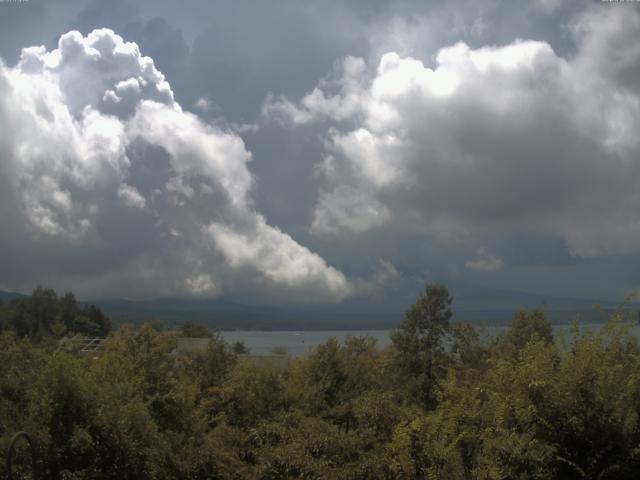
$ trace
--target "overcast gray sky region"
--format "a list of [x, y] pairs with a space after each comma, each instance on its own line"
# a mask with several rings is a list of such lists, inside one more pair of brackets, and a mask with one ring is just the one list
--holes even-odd
[[28, 291], [38, 284], [77, 292], [81, 298], [216, 297], [258, 302], [342, 302], [352, 299], [411, 299], [425, 282], [459, 283], [573, 297], [621, 300], [640, 285], [640, 3], [577, 0], [345, 1], [282, 1], [33, 0], [0, 2], [0, 289]]

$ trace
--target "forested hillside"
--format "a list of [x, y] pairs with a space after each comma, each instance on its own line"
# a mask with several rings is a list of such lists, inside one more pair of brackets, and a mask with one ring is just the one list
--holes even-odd
[[[640, 346], [621, 317], [616, 315], [598, 332], [581, 332], [577, 327], [565, 338], [555, 338], [543, 311], [517, 312], [508, 331], [497, 338], [482, 339], [471, 325], [450, 323], [452, 300], [444, 286], [428, 285], [392, 336], [392, 346], [381, 351], [369, 338], [352, 338], [342, 344], [332, 339], [305, 358], [291, 359], [286, 368], [277, 368], [237, 355], [215, 335], [207, 351], [184, 354], [175, 352], [177, 333], [156, 331], [151, 325], [121, 328], [110, 335], [101, 355], [83, 356], [72, 348], [49, 341], [58, 326], [72, 330], [62, 314], [65, 297], [56, 300], [58, 316], [53, 324], [34, 320], [25, 329], [12, 323], [18, 303], [3, 307], [0, 341], [0, 452], [4, 452], [12, 434], [20, 429], [30, 432], [39, 447], [41, 478], [94, 479], [633, 479], [640, 470]], [[91, 313], [82, 311], [73, 318], [91, 318]], [[29, 318], [39, 319], [36, 308]]]

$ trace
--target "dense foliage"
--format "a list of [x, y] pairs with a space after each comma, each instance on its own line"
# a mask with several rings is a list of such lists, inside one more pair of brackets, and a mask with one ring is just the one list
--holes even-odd
[[120, 328], [110, 336], [101, 355], [82, 356], [71, 345], [56, 347], [14, 330], [0, 334], [0, 451], [4, 451], [12, 432], [25, 429], [32, 433], [40, 447], [44, 479], [366, 479], [632, 479], [640, 469], [640, 345], [618, 315], [597, 332], [574, 327], [568, 335], [555, 339], [542, 311], [517, 313], [509, 330], [496, 338], [484, 338], [470, 325], [450, 324], [451, 299], [444, 287], [428, 286], [392, 337], [393, 345], [381, 351], [371, 338], [352, 338], [341, 344], [333, 338], [306, 357], [290, 360], [287, 365], [239, 357], [215, 334], [205, 352], [176, 353], [176, 334], [156, 331], [151, 325]]
[[6, 302], [0, 301], [0, 331], [11, 331], [18, 337], [26, 337], [33, 341], [40, 341], [65, 335], [81, 334], [89, 336], [105, 336], [111, 331], [111, 321], [96, 305], [80, 305], [72, 293], [67, 293], [59, 298], [54, 290], [38, 287], [33, 292], [30, 297], [19, 298]]
[[212, 338], [212, 333], [210, 329], [206, 326], [190, 320], [186, 320], [182, 325], [180, 329], [180, 336], [184, 337], [195, 338]]

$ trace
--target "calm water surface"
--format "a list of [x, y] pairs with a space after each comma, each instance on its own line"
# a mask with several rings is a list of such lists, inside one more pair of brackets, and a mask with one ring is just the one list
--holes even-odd
[[227, 343], [241, 341], [249, 348], [252, 355], [269, 355], [274, 347], [285, 347], [291, 356], [300, 356], [308, 354], [315, 346], [326, 342], [329, 338], [334, 337], [341, 341], [349, 337], [362, 337], [367, 336], [375, 338], [378, 346], [383, 347], [390, 343], [389, 330], [355, 330], [351, 331], [234, 331], [220, 332]]
[[[390, 344], [389, 334], [391, 330], [360, 330], [342, 331], [329, 330], [325, 331], [233, 331], [221, 332], [224, 339], [229, 343], [241, 341], [249, 348], [252, 355], [269, 355], [274, 347], [284, 347], [291, 356], [302, 356], [307, 354], [316, 346], [326, 342], [329, 338], [334, 337], [341, 341], [349, 337], [360, 337], [369, 336], [376, 340], [378, 347], [384, 347]], [[503, 331], [508, 327], [488, 326], [478, 328], [483, 337], [491, 337]], [[570, 327], [566, 325], [556, 325], [553, 332], [557, 337], [568, 333]], [[603, 326], [599, 324], [587, 324], [580, 327], [584, 330], [596, 330]], [[640, 327], [636, 326], [632, 329], [635, 336], [640, 336]]]

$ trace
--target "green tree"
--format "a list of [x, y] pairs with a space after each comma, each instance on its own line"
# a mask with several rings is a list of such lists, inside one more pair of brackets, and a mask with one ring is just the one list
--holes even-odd
[[76, 319], [80, 315], [80, 310], [75, 295], [69, 291], [61, 297], [59, 311], [60, 319], [63, 323], [67, 331], [74, 331]]
[[215, 334], [212, 338], [210, 343], [204, 351], [198, 351], [190, 352], [180, 359], [185, 374], [196, 379], [200, 386], [201, 390], [205, 396], [220, 387], [228, 380], [230, 373], [237, 362], [237, 358], [233, 353], [229, 352], [223, 339], [219, 334]]
[[553, 334], [552, 325], [546, 318], [545, 312], [541, 309], [537, 309], [530, 312], [524, 309], [518, 311], [514, 316], [507, 331], [497, 339], [499, 347], [507, 355], [514, 355], [526, 345], [531, 342], [541, 341], [546, 344], [553, 343], [554, 339]]
[[281, 372], [268, 365], [260, 365], [247, 361], [241, 361], [235, 367], [228, 382], [225, 386], [223, 395], [225, 402], [227, 415], [231, 423], [237, 425], [253, 425], [276, 414], [283, 402], [283, 388]]
[[480, 340], [480, 336], [477, 330], [469, 323], [458, 323], [453, 325], [451, 330], [452, 336], [451, 352], [455, 360], [464, 366], [473, 369], [480, 368], [487, 356], [486, 349]]
[[232, 343], [231, 349], [235, 354], [239, 355], [248, 354], [250, 351], [243, 341], [239, 340]]
[[209, 328], [202, 324], [190, 320], [186, 320], [182, 325], [180, 331], [180, 336], [190, 338], [211, 338], [213, 334]]
[[75, 318], [72, 325], [72, 331], [90, 336], [107, 336], [111, 329], [111, 321], [96, 305], [90, 305], [83, 308]]
[[452, 315], [451, 304], [453, 300], [446, 287], [438, 284], [427, 284], [424, 291], [410, 308], [399, 328], [391, 333], [392, 342], [395, 349], [395, 363], [400, 372], [404, 374], [412, 384], [411, 390], [415, 398], [427, 408], [432, 408], [435, 404], [435, 387], [437, 378], [443, 373], [442, 366], [445, 339], [450, 333], [451, 329], [449, 321]]

